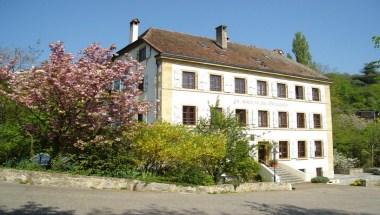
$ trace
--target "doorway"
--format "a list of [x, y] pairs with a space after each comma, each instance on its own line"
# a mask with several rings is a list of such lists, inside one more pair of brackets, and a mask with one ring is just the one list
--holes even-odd
[[258, 159], [260, 163], [268, 164], [269, 162], [269, 143], [267, 142], [259, 142], [258, 145]]

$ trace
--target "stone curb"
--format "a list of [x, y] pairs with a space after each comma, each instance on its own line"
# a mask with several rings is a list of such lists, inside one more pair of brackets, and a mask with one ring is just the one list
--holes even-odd
[[211, 194], [230, 193], [252, 192], [263, 191], [289, 191], [293, 189], [290, 183], [274, 183], [270, 182], [250, 183], [245, 183], [240, 185], [235, 189], [233, 185], [229, 184], [206, 186], [184, 186], [172, 184], [158, 183], [146, 183], [142, 181], [129, 179], [115, 178], [105, 177], [89, 176], [73, 175], [61, 173], [55, 173], [35, 171], [21, 170], [0, 168], [0, 180], [17, 183], [60, 187], [82, 188], [101, 189], [111, 189], [132, 191], [143, 192], [147, 191], [156, 192], [171, 192], [194, 193], [207, 193]]

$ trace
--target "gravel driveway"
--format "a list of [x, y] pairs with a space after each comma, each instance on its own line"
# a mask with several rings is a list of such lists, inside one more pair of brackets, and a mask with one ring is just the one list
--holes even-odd
[[351, 214], [380, 214], [380, 187], [356, 187], [333, 185], [302, 184], [296, 186], [296, 191], [284, 191], [213, 195], [209, 194], [158, 193], [146, 192], [137, 192], [102, 190], [60, 188], [15, 184], [0, 182], [0, 214], [22, 215], [27, 214], [43, 214], [60, 215], [83, 214], [93, 215], [112, 214], [153, 214], [157, 215], [166, 214], [172, 215], [177, 214], [220, 214], [224, 215], [233, 214], [281, 214], [285, 215], [312, 214], [330, 214], [334, 215]]

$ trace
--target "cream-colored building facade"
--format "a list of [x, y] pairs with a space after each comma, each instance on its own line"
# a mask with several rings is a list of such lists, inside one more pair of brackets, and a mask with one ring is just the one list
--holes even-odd
[[[210, 117], [210, 105], [214, 105], [218, 100], [220, 111], [228, 113], [234, 113], [246, 128], [246, 132], [251, 144], [259, 146], [253, 155], [260, 162], [268, 164], [275, 154], [278, 162], [293, 170], [295, 174], [303, 175], [303, 179], [307, 181], [318, 175], [322, 175], [332, 178], [334, 174], [333, 167], [333, 148], [330, 91], [330, 82], [326, 77], [283, 56], [280, 50], [271, 51], [229, 42], [225, 26], [219, 26], [216, 30], [216, 38], [212, 39], [156, 29], [149, 29], [137, 38], [138, 23], [136, 19], [131, 21], [131, 32], [130, 44], [118, 52], [122, 54], [127, 53], [131, 56], [137, 58], [145, 67], [145, 72], [142, 98], [153, 104], [153, 108], [138, 118], [149, 123], [159, 120], [192, 126], [200, 119]], [[268, 143], [274, 144], [278, 153], [273, 153], [273, 147], [268, 147]]]

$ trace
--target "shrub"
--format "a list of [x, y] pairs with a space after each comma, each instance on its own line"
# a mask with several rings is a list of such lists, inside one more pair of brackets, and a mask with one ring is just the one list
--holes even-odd
[[18, 163], [17, 164], [16, 168], [26, 170], [42, 170], [45, 168], [36, 163], [31, 161], [32, 160], [27, 159], [23, 159], [25, 160], [22, 160]]
[[214, 106], [210, 106], [210, 119], [202, 119], [196, 128], [197, 132], [203, 135], [218, 134], [222, 134], [228, 138], [225, 147], [226, 153], [221, 163], [215, 168], [214, 181], [221, 181], [221, 175], [224, 174], [228, 177], [236, 179], [236, 184], [249, 181], [253, 181], [259, 170], [259, 165], [250, 155], [253, 151], [253, 146], [250, 146], [245, 132], [245, 128], [239, 123], [235, 116], [231, 113], [224, 114], [217, 109], [218, 105], [218, 101]]
[[5, 123], [0, 125], [0, 164], [8, 163], [8, 165], [14, 165], [10, 163], [17, 163], [21, 159], [29, 156], [30, 147], [29, 145], [31, 141], [25, 138], [20, 127], [13, 123]]
[[353, 183], [349, 184], [352, 186], [366, 186], [366, 180], [362, 179], [356, 179]]
[[334, 169], [335, 169], [337, 173], [348, 173], [349, 169], [357, 167], [359, 163], [359, 160], [356, 158], [349, 158], [344, 155], [343, 154], [336, 151], [334, 151]]
[[318, 176], [311, 179], [312, 184], [313, 183], [325, 183], [329, 182], [329, 178], [322, 176]]
[[209, 134], [203, 135], [192, 132], [182, 126], [176, 125], [171, 125], [167, 123], [160, 123], [158, 122], [151, 125], [142, 125], [138, 132], [134, 136], [131, 146], [131, 153], [137, 168], [143, 172], [151, 172], [160, 175], [165, 175], [177, 177], [178, 182], [208, 184], [210, 175], [212, 179], [225, 154], [225, 144], [226, 140], [223, 134]]

